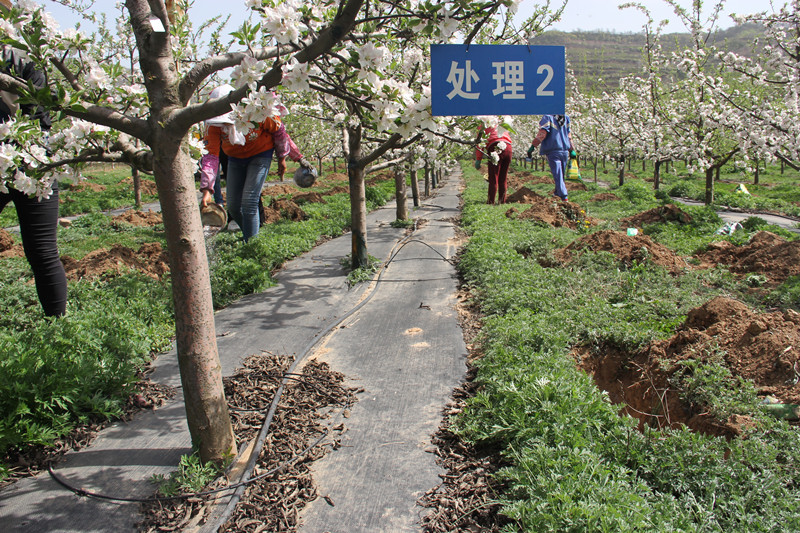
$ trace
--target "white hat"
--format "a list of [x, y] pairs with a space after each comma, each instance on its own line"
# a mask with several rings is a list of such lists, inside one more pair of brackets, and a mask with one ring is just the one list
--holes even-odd
[[[229, 124], [235, 124], [231, 116], [231, 112], [206, 120], [206, 125], [213, 125], [217, 126]], [[209, 96], [210, 99], [225, 97], [235, 89], [230, 85], [224, 84], [217, 87], [212, 90]]]

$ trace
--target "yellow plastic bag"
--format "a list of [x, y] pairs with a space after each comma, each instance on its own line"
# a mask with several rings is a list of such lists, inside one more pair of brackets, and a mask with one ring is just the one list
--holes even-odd
[[582, 181], [577, 160], [578, 159], [570, 159], [566, 180]]

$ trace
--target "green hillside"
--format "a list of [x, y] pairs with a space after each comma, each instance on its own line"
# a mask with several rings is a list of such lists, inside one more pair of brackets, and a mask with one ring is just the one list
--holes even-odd
[[[617, 87], [619, 78], [639, 72], [642, 62], [642, 49], [645, 43], [645, 35], [641, 33], [617, 33], [596, 31], [574, 32], [548, 31], [531, 40], [533, 45], [554, 45], [565, 46], [569, 65], [579, 80], [580, 87], [584, 90], [610, 90]], [[752, 52], [754, 40], [762, 34], [761, 26], [753, 24], [744, 24], [721, 31], [714, 35], [713, 42], [716, 46], [749, 56]], [[687, 32], [662, 35], [662, 44], [667, 51], [687, 46], [690, 36]]]

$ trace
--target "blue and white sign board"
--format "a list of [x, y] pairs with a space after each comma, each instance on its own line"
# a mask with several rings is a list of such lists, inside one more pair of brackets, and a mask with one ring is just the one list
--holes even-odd
[[492, 45], [431, 45], [431, 85], [432, 115], [439, 116], [519, 115], [565, 114], [565, 48], [561, 46]]

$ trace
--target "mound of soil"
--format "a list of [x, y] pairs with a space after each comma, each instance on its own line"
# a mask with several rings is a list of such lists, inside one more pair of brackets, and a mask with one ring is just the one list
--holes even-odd
[[583, 191], [587, 190], [586, 184], [580, 181], [576, 181], [566, 180], [565, 185], [568, 192], [575, 191]]
[[788, 241], [773, 233], [765, 231], [759, 231], [751, 237], [750, 241], [747, 245], [737, 246], [727, 241], [722, 241], [711, 243], [706, 251], [695, 255], [700, 262], [699, 268], [710, 268], [718, 264], [727, 265], [731, 272], [742, 275], [754, 273], [763, 274], [767, 279], [767, 285], [773, 285], [780, 284], [792, 276], [800, 275], [800, 241]]
[[324, 195], [331, 195], [343, 193], [348, 193], [349, 195], [349, 186], [336, 186], [326, 192], [322, 193]]
[[6, 251], [11, 248], [14, 244], [14, 239], [10, 233], [3, 229], [0, 229], [0, 252]]
[[394, 176], [392, 172], [382, 172], [372, 176], [365, 180], [365, 186], [373, 186], [378, 183], [391, 179], [394, 180]]
[[162, 217], [160, 213], [152, 211], [145, 212], [131, 209], [117, 216], [112, 219], [112, 224], [116, 224], [121, 222], [140, 227], [146, 227], [158, 225], [163, 223]]
[[274, 198], [268, 206], [264, 205], [262, 213], [263, 224], [271, 224], [285, 218], [294, 221], [306, 220], [309, 216], [293, 200], [285, 198]]
[[517, 190], [523, 187], [527, 184], [553, 183], [551, 175], [535, 175], [528, 171], [517, 171], [508, 175], [508, 186], [513, 189]]
[[589, 200], [589, 202], [614, 201], [617, 201], [621, 199], [613, 193], [603, 192], [605, 193], [599, 193], [592, 196]]
[[76, 192], [83, 192], [87, 191], [92, 192], [101, 192], [106, 190], [106, 185], [99, 184], [86, 180], [82, 180], [77, 183], [69, 186], [70, 190]]
[[293, 194], [297, 192], [297, 188], [287, 185], [280, 184], [267, 187], [262, 191], [262, 196], [273, 196], [289, 195]]
[[542, 196], [536, 193], [528, 188], [523, 186], [515, 190], [513, 194], [507, 196], [506, 203], [522, 203], [531, 204], [535, 202], [537, 198], [542, 198]]
[[677, 273], [687, 266], [685, 260], [668, 248], [651, 240], [649, 236], [643, 235], [632, 236], [611, 230], [602, 230], [583, 237], [573, 242], [569, 246], [554, 251], [554, 257], [563, 264], [568, 264], [576, 258], [588, 251], [604, 251], [612, 253], [624, 264], [628, 267], [632, 266], [635, 261], [640, 263], [647, 262], [662, 266], [673, 274]]
[[297, 202], [320, 203], [325, 204], [327, 203], [321, 194], [317, 192], [312, 191], [310, 192], [294, 194], [293, 199], [296, 203]]
[[132, 269], [137, 270], [155, 279], [161, 279], [169, 270], [167, 255], [160, 243], [144, 243], [137, 252], [125, 246], [114, 244], [110, 250], [104, 249], [92, 251], [79, 261], [65, 255], [61, 257], [68, 280], [91, 279], [101, 277], [117, 275], [125, 269]]
[[10, 233], [3, 229], [0, 229], [0, 258], [19, 257], [24, 257], [24, 251], [22, 245], [15, 243], [14, 238]]
[[[146, 179], [140, 179], [140, 190], [141, 194], [146, 195], [153, 196], [157, 196], [157, 187], [154, 181]], [[133, 190], [133, 179], [129, 177], [120, 181], [120, 184], [124, 185], [132, 190]]]
[[596, 224], [595, 220], [585, 214], [585, 212], [578, 204], [553, 198], [546, 198], [524, 187], [505, 201], [519, 201], [521, 200], [508, 199], [518, 194], [524, 199], [526, 204], [531, 204], [530, 208], [520, 213], [516, 208], [509, 209], [506, 213], [506, 217], [513, 218], [535, 220], [556, 227], [567, 227], [574, 229]]
[[751, 423], [747, 417], [735, 414], [724, 420], [717, 420], [707, 412], [707, 406], [694, 404], [683, 398], [678, 377], [689, 370], [685, 363], [691, 360], [724, 365], [734, 378], [740, 377], [754, 383], [760, 394], [770, 395], [787, 404], [800, 404], [800, 386], [797, 382], [800, 374], [800, 313], [790, 310], [765, 313], [755, 312], [739, 301], [718, 297], [688, 313], [686, 321], [671, 338], [652, 343], [633, 355], [609, 350], [599, 355], [582, 355], [579, 366], [593, 375], [598, 386], [607, 391], [614, 402], [627, 404], [624, 411], [640, 420], [640, 427], [646, 424], [657, 427], [676, 427], [683, 424], [696, 431], [714, 435], [735, 436]]
[[345, 181], [349, 181], [349, 177], [346, 173], [330, 172], [325, 175], [325, 180], [332, 182]]
[[693, 219], [689, 214], [683, 211], [674, 204], [666, 204], [649, 210], [620, 220], [621, 227], [636, 227], [640, 228], [647, 224], [659, 223], [676, 222], [683, 224], [691, 223]]

